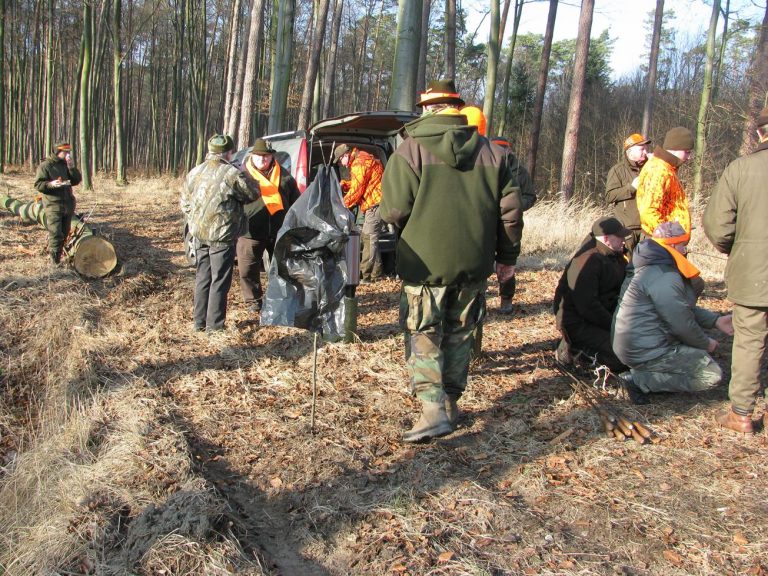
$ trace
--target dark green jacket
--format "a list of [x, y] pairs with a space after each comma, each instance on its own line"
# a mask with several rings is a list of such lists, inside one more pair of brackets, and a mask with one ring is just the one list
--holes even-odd
[[744, 306], [763, 307], [768, 305], [768, 142], [760, 145], [754, 153], [734, 160], [723, 172], [706, 208], [703, 221], [706, 235], [717, 249], [729, 256], [725, 273], [728, 300]]
[[630, 162], [625, 156], [622, 160], [613, 166], [608, 173], [606, 183], [606, 202], [613, 206], [614, 214], [626, 227], [632, 230], [641, 230], [640, 218], [636, 200], [636, 190], [631, 183], [638, 175], [643, 166]]
[[[247, 230], [243, 236], [250, 239], [255, 240], [274, 242], [278, 232], [283, 223], [287, 211], [298, 199], [300, 195], [296, 182], [287, 169], [281, 167], [280, 181], [278, 189], [281, 196], [284, 209], [271, 216], [261, 196], [255, 201], [245, 205], [244, 210], [248, 223]], [[252, 183], [257, 183], [245, 166], [246, 159], [242, 165], [241, 170], [248, 181]]]
[[[68, 199], [73, 197], [73, 187], [81, 183], [82, 177], [80, 171], [76, 168], [68, 168], [65, 160], [60, 158], [53, 154], [41, 162], [36, 171], [35, 188], [40, 192], [46, 195], [46, 201], [49, 203], [54, 203]], [[49, 182], [60, 178], [63, 181], [69, 180], [71, 185], [54, 188], [48, 188]]]
[[486, 280], [494, 270], [494, 261], [514, 265], [519, 254], [523, 223], [519, 186], [512, 174], [504, 151], [479, 135], [475, 127], [467, 127], [465, 116], [435, 115], [420, 118], [406, 125], [407, 138], [390, 158], [383, 174], [380, 212], [383, 220], [403, 230], [397, 246], [397, 272], [405, 282], [442, 286]]

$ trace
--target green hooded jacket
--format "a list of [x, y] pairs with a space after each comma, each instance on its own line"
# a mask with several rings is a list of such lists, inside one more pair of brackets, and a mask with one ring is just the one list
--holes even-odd
[[486, 280], [494, 272], [494, 261], [510, 265], [515, 264], [519, 253], [523, 224], [520, 188], [511, 170], [504, 150], [480, 135], [475, 127], [468, 127], [464, 116], [438, 114], [417, 119], [405, 126], [407, 137], [388, 161], [383, 177], [380, 212], [384, 221], [394, 224], [402, 231], [397, 247], [397, 272], [405, 282], [442, 286]]

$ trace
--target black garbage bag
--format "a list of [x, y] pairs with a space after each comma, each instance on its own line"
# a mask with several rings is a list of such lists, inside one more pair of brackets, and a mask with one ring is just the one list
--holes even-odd
[[314, 181], [288, 211], [277, 238], [268, 276], [268, 285], [259, 323], [263, 326], [290, 326], [303, 328], [319, 333], [327, 341], [339, 341], [344, 336], [344, 290], [348, 276], [345, 249], [350, 234], [354, 229], [354, 218], [344, 205], [341, 188], [335, 172], [330, 167], [321, 167]]

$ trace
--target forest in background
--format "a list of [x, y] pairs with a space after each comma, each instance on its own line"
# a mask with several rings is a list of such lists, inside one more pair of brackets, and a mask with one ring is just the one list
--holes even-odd
[[[489, 0], [490, 37], [468, 27], [465, 10], [453, 0], [346, 0], [45, 0], [0, 1], [0, 60], [3, 78], [0, 105], [3, 140], [0, 165], [36, 165], [59, 139], [74, 141], [88, 189], [93, 171], [111, 173], [120, 184], [128, 174], [180, 174], [201, 160], [210, 133], [229, 132], [242, 148], [261, 135], [307, 127], [319, 119], [354, 111], [413, 108], [416, 93], [431, 79], [453, 75], [465, 101], [484, 107], [494, 134], [508, 136], [519, 156], [534, 169], [537, 191], [542, 195], [559, 192], [578, 198], [601, 196], [607, 169], [620, 158], [623, 139], [644, 128], [656, 143], [672, 125], [685, 125], [698, 134], [693, 192], [707, 191], [726, 164], [740, 152], [749, 150], [749, 122], [765, 104], [768, 87], [767, 8], [762, 22], [741, 17], [735, 2], [714, 0], [708, 35], [682, 38], [670, 25], [673, 16], [659, 0], [640, 26], [649, 65], [621, 78], [613, 78], [610, 63], [613, 41], [607, 32], [590, 30], [594, 0], [582, 1], [579, 38], [552, 42], [549, 26], [538, 34], [516, 34], [529, 0]], [[549, 0], [551, 26], [556, 18], [557, 0]]]

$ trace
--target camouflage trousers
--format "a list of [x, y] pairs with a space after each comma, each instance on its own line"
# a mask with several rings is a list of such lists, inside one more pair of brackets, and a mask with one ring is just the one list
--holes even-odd
[[400, 301], [400, 324], [405, 334], [406, 361], [410, 372], [412, 393], [421, 400], [433, 402], [442, 402], [447, 394], [461, 396], [466, 386], [470, 357], [474, 345], [475, 329], [484, 319], [486, 307], [485, 299], [486, 281], [468, 284], [445, 286], [430, 286], [419, 284], [403, 283]]
[[707, 390], [716, 386], [722, 381], [722, 369], [705, 350], [682, 345], [678, 345], [657, 358], [645, 363], [631, 367], [631, 373], [635, 384], [644, 392], [698, 392]]

